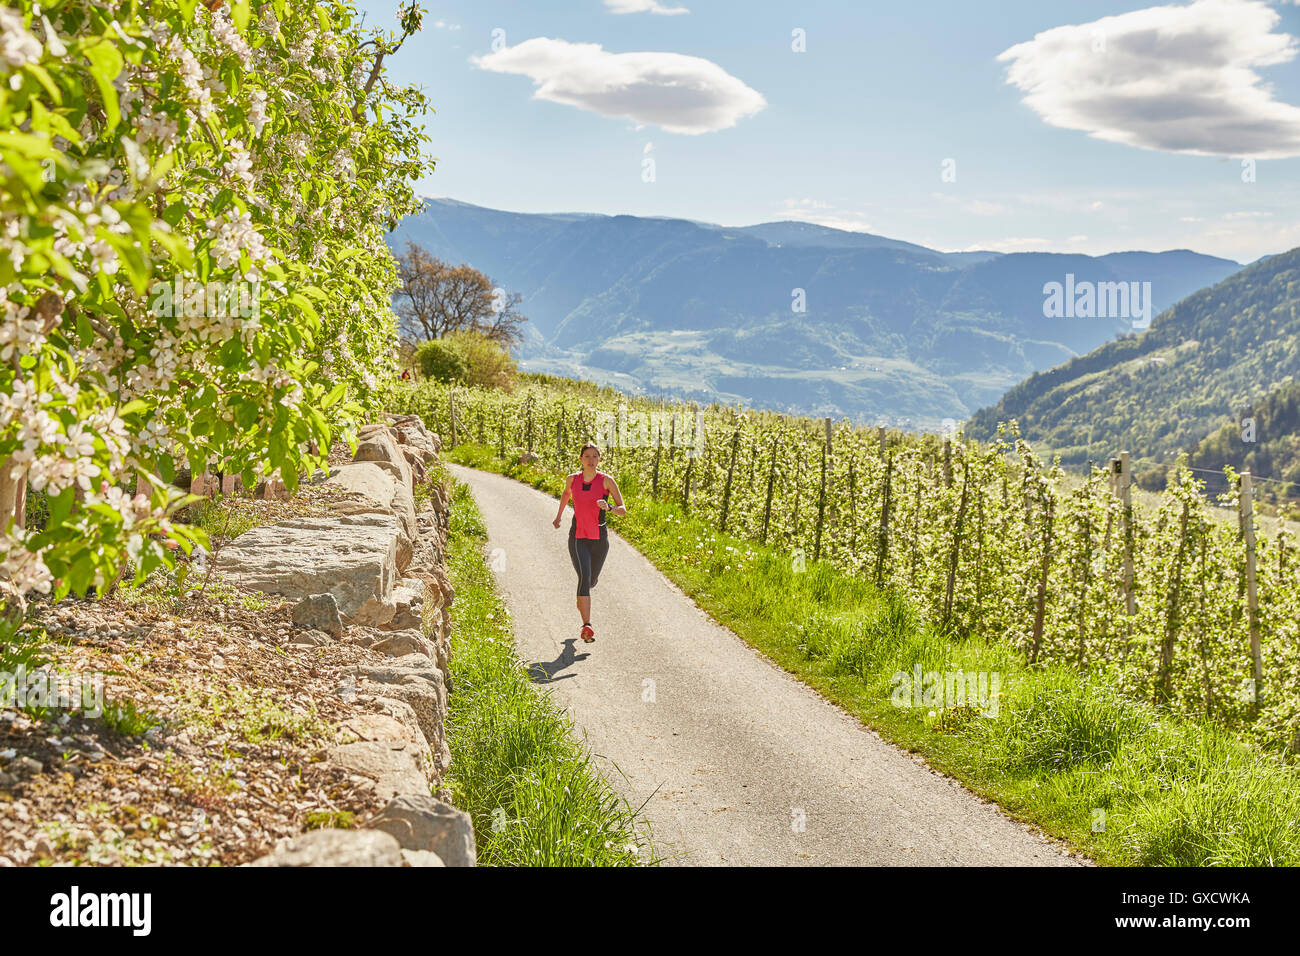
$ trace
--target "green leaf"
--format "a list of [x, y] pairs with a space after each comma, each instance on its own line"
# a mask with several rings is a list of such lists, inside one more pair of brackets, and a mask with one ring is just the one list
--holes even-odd
[[121, 74], [124, 67], [124, 60], [116, 45], [106, 38], [99, 38], [83, 46], [82, 52], [90, 63], [90, 70], [101, 95], [109, 129], [115, 128], [121, 120], [117, 93], [112, 82]]

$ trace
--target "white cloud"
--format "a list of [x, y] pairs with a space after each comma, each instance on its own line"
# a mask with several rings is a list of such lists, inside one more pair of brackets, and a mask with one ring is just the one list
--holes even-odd
[[1296, 39], [1285, 33], [1272, 33], [1280, 14], [1258, 0], [1199, 0], [1186, 6], [1157, 6], [1078, 25], [1055, 27], [1001, 53], [998, 60], [1008, 63], [1007, 81], [1024, 92], [1024, 102], [1051, 125], [1084, 131], [1099, 139], [1148, 149], [1205, 155], [1280, 158], [1300, 155], [1300, 108], [1277, 100], [1255, 69], [1291, 62], [1297, 55]]
[[662, 15], [672, 15], [687, 14], [689, 10], [683, 7], [665, 7], [654, 0], [604, 0], [605, 5], [610, 12], [617, 14], [628, 14], [645, 12]]
[[639, 124], [652, 124], [674, 133], [699, 134], [732, 127], [741, 119], [759, 112], [767, 105], [763, 96], [710, 60], [668, 52], [609, 53], [596, 43], [576, 43], [544, 37], [537, 37], [472, 60], [478, 67], [495, 72], [524, 75], [535, 81], [535, 98], [577, 107], [606, 116], [628, 118]]
[[810, 223], [836, 229], [853, 232], [873, 232], [873, 227], [864, 214], [852, 210], [839, 208], [825, 201], [812, 198], [787, 198], [782, 201], [782, 209], [780, 213], [785, 219]]
[[452, 24], [442, 20], [436, 20], [433, 25], [437, 29], [444, 29], [455, 32], [461, 29], [461, 26], [457, 24]]
[[972, 243], [961, 251], [983, 251], [1012, 252], [1041, 251], [1052, 244], [1052, 240], [1039, 237], [1013, 237], [1004, 239]]
[[944, 203], [954, 205], [971, 215], [984, 216], [1003, 215], [1010, 211], [1008, 207], [1000, 203], [979, 199], [962, 197], [942, 192], [931, 192], [930, 197]]

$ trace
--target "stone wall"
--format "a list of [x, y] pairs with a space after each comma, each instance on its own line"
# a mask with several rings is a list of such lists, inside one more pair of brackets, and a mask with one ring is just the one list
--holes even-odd
[[358, 829], [315, 829], [288, 842], [252, 865], [475, 865], [474, 834], [469, 816], [451, 806], [442, 784], [452, 758], [446, 742], [450, 609], [454, 596], [445, 568], [450, 491], [430, 477], [441, 443], [416, 416], [391, 416], [388, 422], [364, 426], [353, 461], [333, 468], [323, 482], [329, 514], [297, 518], [255, 528], [236, 538], [215, 556], [216, 570], [228, 583], [295, 600], [293, 619], [298, 628], [289, 652], [336, 642], [363, 647], [362, 662], [347, 666], [338, 694], [364, 708], [339, 726], [340, 740], [324, 758], [374, 786], [386, 807]]

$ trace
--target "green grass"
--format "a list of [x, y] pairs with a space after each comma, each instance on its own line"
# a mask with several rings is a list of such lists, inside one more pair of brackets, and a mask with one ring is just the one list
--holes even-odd
[[103, 703], [101, 719], [105, 726], [124, 736], [140, 736], [145, 734], [153, 727], [160, 725], [162, 721], [159, 716], [148, 710], [137, 708], [133, 701], [127, 700], [123, 702], [107, 701]]
[[351, 829], [355, 827], [355, 817], [351, 811], [315, 810], [306, 813], [304, 820], [304, 830], [323, 829]]
[[469, 812], [475, 824], [478, 864], [501, 866], [626, 866], [656, 862], [642, 821], [606, 780], [583, 745], [576, 738], [569, 718], [542, 689], [536, 687], [515, 652], [510, 622], [481, 550], [486, 538], [480, 515], [463, 485], [455, 485], [449, 541], [449, 574], [455, 590], [450, 668], [453, 690], [449, 697], [449, 745], [453, 758], [448, 783], [457, 806]]
[[223, 496], [198, 502], [188, 508], [185, 517], [186, 522], [203, 530], [214, 544], [231, 541], [247, 531], [276, 519], [258, 510], [255, 502], [251, 499], [232, 496]]
[[[864, 580], [811, 560], [799, 571], [789, 554], [719, 534], [673, 505], [642, 495], [630, 476], [617, 476], [630, 505], [628, 517], [615, 520], [619, 531], [707, 612], [761, 652], [894, 743], [923, 755], [935, 767], [1102, 864], [1174, 866], [1300, 865], [1300, 781], [1295, 770], [1213, 726], [1170, 717], [1147, 703], [1131, 700], [1100, 679], [1064, 666], [1030, 668], [1009, 645], [972, 640], [956, 642], [927, 628], [903, 598], [881, 592]], [[998, 675], [997, 716], [984, 716], [967, 706], [896, 706], [892, 698], [896, 674], [912, 675], [918, 664], [923, 672]], [[463, 445], [447, 455], [448, 460], [511, 475], [555, 494], [563, 480], [538, 468], [495, 460], [490, 449]]]

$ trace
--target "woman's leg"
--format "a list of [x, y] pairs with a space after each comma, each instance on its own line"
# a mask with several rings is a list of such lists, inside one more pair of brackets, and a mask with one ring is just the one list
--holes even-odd
[[584, 624], [589, 623], [590, 615], [590, 599], [591, 555], [587, 546], [589, 542], [585, 539], [580, 540], [571, 534], [569, 540], [570, 554], [573, 565], [578, 576], [577, 599], [577, 608], [582, 618]]
[[590, 541], [590, 558], [589, 587], [593, 588], [597, 585], [599, 576], [609, 550], [608, 538], [602, 538]]

